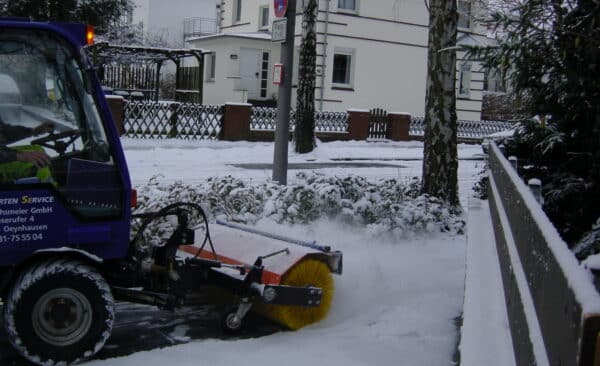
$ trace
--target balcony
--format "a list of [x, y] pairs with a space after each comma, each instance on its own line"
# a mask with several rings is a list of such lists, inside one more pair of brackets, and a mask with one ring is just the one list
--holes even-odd
[[194, 18], [190, 18], [184, 19], [184, 39], [187, 40], [190, 38], [203, 36], [218, 33], [218, 25], [216, 20], [214, 19], [198, 17]]

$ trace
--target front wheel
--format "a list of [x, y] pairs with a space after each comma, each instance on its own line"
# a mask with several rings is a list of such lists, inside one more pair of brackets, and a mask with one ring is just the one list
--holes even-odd
[[236, 317], [237, 311], [237, 307], [231, 306], [233, 307], [228, 307], [222, 311], [221, 318], [221, 329], [227, 334], [236, 334], [242, 331], [245, 327], [245, 319]]
[[114, 319], [114, 301], [109, 287], [101, 275], [94, 269], [81, 261], [68, 259], [41, 262], [20, 275], [7, 296], [4, 310], [5, 324], [10, 341], [17, 351], [29, 361], [41, 365], [66, 363], [71, 364], [92, 356], [102, 347], [110, 334]]

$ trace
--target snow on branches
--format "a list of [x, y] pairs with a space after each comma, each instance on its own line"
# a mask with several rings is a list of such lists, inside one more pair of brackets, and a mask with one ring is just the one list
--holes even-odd
[[160, 183], [155, 177], [138, 191], [139, 204], [137, 212], [157, 211], [168, 204], [178, 202], [192, 202], [202, 205], [207, 213], [215, 217], [237, 222], [254, 223], [262, 219], [270, 219], [279, 223], [308, 224], [322, 218], [342, 221], [354, 226], [361, 226], [374, 235], [391, 235], [397, 238], [432, 232], [448, 232], [462, 235], [465, 224], [460, 212], [436, 198], [420, 194], [420, 182], [416, 177], [410, 180], [382, 179], [371, 181], [361, 177], [352, 175], [342, 177], [321, 175], [317, 173], [298, 173], [295, 183], [283, 186], [268, 182], [261, 183], [247, 182], [229, 176], [209, 179], [205, 182], [197, 185], [190, 185], [179, 182], [171, 184]]

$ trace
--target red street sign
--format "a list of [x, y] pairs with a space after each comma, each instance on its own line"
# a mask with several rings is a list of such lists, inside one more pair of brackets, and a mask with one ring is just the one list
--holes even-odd
[[287, 10], [288, 6], [288, 0], [274, 0], [274, 8], [275, 16], [279, 18], [285, 17], [286, 15]]

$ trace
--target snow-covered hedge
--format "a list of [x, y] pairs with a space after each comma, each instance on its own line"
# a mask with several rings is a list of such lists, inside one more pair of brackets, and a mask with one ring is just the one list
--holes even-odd
[[209, 179], [205, 183], [191, 185], [180, 182], [165, 184], [154, 178], [138, 190], [138, 212], [156, 211], [170, 203], [181, 202], [193, 202], [201, 205], [211, 217], [222, 217], [231, 221], [254, 223], [261, 219], [268, 218], [280, 223], [307, 224], [323, 217], [363, 226], [372, 233], [400, 236], [430, 232], [448, 232], [461, 234], [465, 225], [460, 211], [447, 205], [439, 199], [425, 195], [420, 195], [420, 182], [416, 177], [410, 180], [386, 179], [371, 181], [361, 177], [351, 175], [343, 177], [326, 176], [316, 173], [299, 173], [294, 183], [284, 186], [269, 182], [258, 183], [248, 182], [229, 176]]

